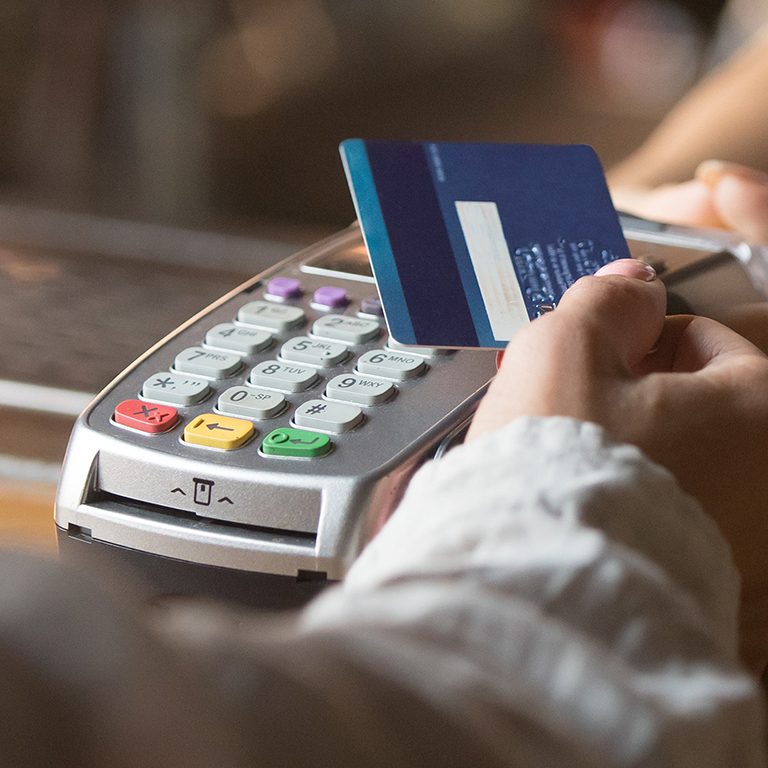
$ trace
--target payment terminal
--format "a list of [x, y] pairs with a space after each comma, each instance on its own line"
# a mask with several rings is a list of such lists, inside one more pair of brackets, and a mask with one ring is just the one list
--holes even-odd
[[[329, 583], [340, 580], [356, 557], [392, 513], [417, 467], [460, 442], [473, 413], [496, 370], [494, 350], [402, 347], [389, 337], [359, 228], [355, 225], [282, 262], [229, 293], [155, 345], [101, 392], [78, 419], [72, 434], [58, 490], [55, 516], [62, 559], [78, 562], [94, 551], [137, 570], [153, 595], [213, 596], [267, 608], [299, 606]], [[671, 227], [624, 216], [622, 224], [633, 254], [654, 264], [684, 309], [716, 317], [725, 306], [764, 299], [747, 270], [755, 271], [755, 252], [729, 235]]]

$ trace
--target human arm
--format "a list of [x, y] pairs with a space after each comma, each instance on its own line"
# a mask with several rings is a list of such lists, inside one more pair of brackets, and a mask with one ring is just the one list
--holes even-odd
[[414, 479], [400, 508], [355, 564], [343, 585], [329, 591], [298, 617], [276, 623], [263, 617], [176, 605], [162, 618], [163, 634], [180, 657], [208, 672], [216, 697], [232, 706], [249, 750], [267, 765], [307, 764], [342, 766], [614, 766], [756, 766], [762, 764], [760, 700], [756, 685], [735, 661], [738, 581], [727, 547], [713, 524], [667, 473], [630, 446], [614, 444], [598, 426], [565, 418], [522, 417], [425, 467]]
[[692, 177], [697, 166], [706, 158], [718, 158], [768, 171], [768, 29], [763, 29], [744, 48], [704, 80], [679, 102], [641, 147], [609, 172], [609, 182], [613, 188], [654, 188], [664, 184], [681, 182]]

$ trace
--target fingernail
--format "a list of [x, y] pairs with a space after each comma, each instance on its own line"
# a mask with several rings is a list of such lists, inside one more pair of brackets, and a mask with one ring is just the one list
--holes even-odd
[[636, 259], [629, 258], [627, 259], [620, 259], [609, 263], [600, 268], [595, 274], [598, 276], [611, 275], [618, 275], [642, 280], [648, 282], [655, 280], [656, 276], [655, 270], [649, 265]]
[[701, 163], [695, 171], [695, 178], [713, 190], [725, 175], [733, 176], [768, 186], [768, 174], [750, 167], [730, 162], [715, 160], [708, 160]]

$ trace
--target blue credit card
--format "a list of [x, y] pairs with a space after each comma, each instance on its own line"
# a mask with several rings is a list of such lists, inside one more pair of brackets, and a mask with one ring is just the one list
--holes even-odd
[[554, 308], [568, 287], [581, 276], [591, 274], [610, 261], [631, 256], [597, 156], [589, 146], [379, 141], [352, 139], [342, 142], [340, 149], [391, 336], [400, 343], [426, 346], [503, 348], [518, 330], [540, 315]]

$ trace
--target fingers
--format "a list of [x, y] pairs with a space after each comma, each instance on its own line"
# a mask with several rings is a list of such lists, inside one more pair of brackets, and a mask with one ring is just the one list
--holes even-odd
[[705, 160], [695, 170], [695, 178], [712, 189], [716, 187], [719, 181], [726, 176], [735, 177], [759, 185], [768, 185], [768, 175], [757, 169], [735, 163], [718, 160]]
[[595, 274], [599, 276], [615, 275], [619, 276], [635, 278], [645, 282], [651, 282], [655, 280], [656, 276], [655, 270], [649, 265], [636, 259], [626, 258], [610, 262], [599, 269]]
[[585, 349], [591, 350], [594, 357], [591, 362], [596, 368], [620, 365], [628, 374], [653, 349], [663, 328], [666, 304], [666, 293], [663, 284], [657, 279], [652, 268], [635, 259], [623, 259], [608, 264], [594, 276], [580, 279], [564, 295], [553, 317], [562, 327], [564, 332], [573, 335], [587, 336], [591, 343], [584, 344]]
[[711, 188], [700, 180], [693, 180], [681, 184], [667, 185], [652, 189], [615, 188], [611, 190], [614, 205], [619, 209], [650, 219], [670, 223], [711, 228], [726, 228], [717, 209]]
[[678, 184], [661, 186], [653, 189], [645, 188], [617, 187], [612, 189], [612, 197], [617, 208], [651, 219], [683, 225], [729, 229], [740, 233], [752, 242], [768, 242], [768, 175], [755, 169], [733, 163], [709, 159], [698, 166], [694, 180]]
[[645, 374], [654, 372], [693, 373], [707, 369], [711, 371], [717, 368], [729, 366], [733, 360], [744, 357], [764, 357], [760, 350], [738, 333], [715, 321], [707, 318], [690, 316], [675, 316], [667, 318], [656, 348], [638, 367], [638, 373]]
[[533, 322], [511, 341], [501, 361], [498, 373], [476, 414], [467, 438], [470, 442], [482, 433], [495, 430], [521, 415], [547, 416], [560, 415], [605, 424], [613, 419], [605, 410], [616, 386], [633, 378], [632, 366], [645, 356], [654, 345], [663, 325], [666, 299], [664, 286], [646, 266], [636, 260], [620, 260], [606, 267], [601, 274], [579, 280], [566, 293], [556, 310]]
[[732, 163], [710, 160], [701, 164], [696, 171], [696, 178], [711, 191], [713, 203], [720, 219], [725, 227], [739, 232], [753, 242], [768, 242], [768, 175], [756, 170]]

